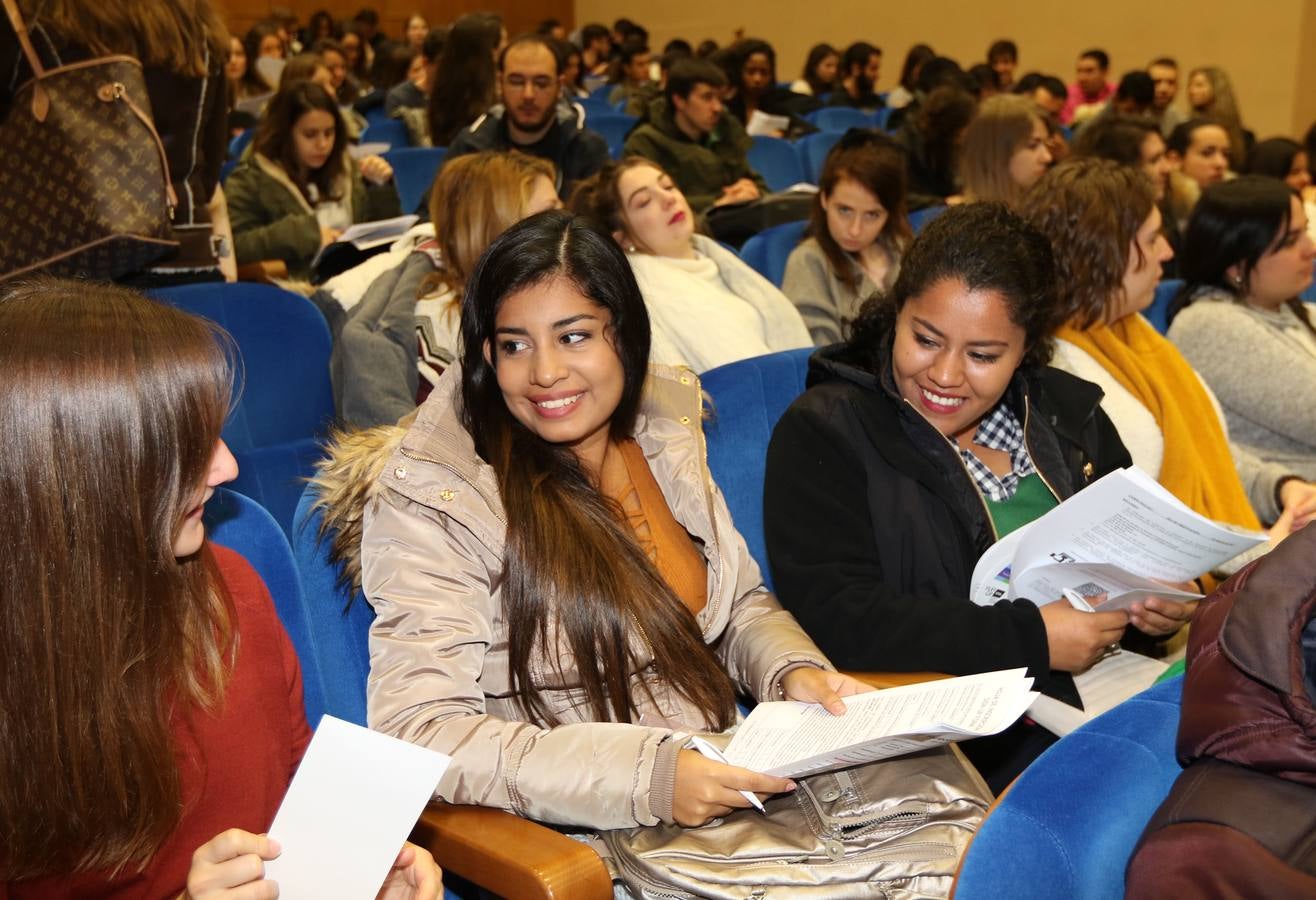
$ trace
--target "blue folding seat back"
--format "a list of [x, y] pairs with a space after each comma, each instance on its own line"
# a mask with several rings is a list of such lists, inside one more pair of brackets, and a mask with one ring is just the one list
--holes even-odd
[[762, 175], [771, 191], [781, 191], [806, 180], [803, 168], [797, 152], [791, 143], [783, 139], [766, 136], [755, 136], [748, 154], [748, 161], [752, 169]]
[[946, 211], [948, 207], [944, 205], [936, 205], [917, 210], [909, 214], [909, 219], [911, 227], [914, 233], [917, 234], [930, 222]]
[[334, 716], [364, 726], [366, 722], [366, 684], [370, 669], [368, 634], [375, 615], [361, 592], [344, 591], [337, 583], [339, 569], [331, 562], [328, 538], [320, 540], [321, 513], [313, 508], [316, 497], [314, 486], [307, 486], [298, 504], [292, 529], [292, 552], [302, 583], [308, 628], [312, 638], [311, 644], [322, 674], [324, 711]]
[[825, 160], [832, 147], [839, 141], [844, 132], [830, 131], [822, 131], [803, 137], [795, 143], [799, 154], [806, 178], [811, 183], [816, 185], [819, 181]]
[[1143, 315], [1163, 336], [1169, 328], [1168, 315], [1170, 304], [1184, 286], [1184, 281], [1180, 279], [1164, 279], [1157, 285], [1154, 298], [1150, 307], [1143, 311]]
[[1124, 869], [1147, 821], [1163, 801], [1181, 770], [1175, 754], [1183, 680], [1181, 675], [1158, 684], [1086, 724], [1050, 747], [1019, 777], [990, 812], [966, 852], [954, 891], [955, 900], [993, 900], [1004, 897], [1027, 897], [1031, 900], [1102, 900], [1124, 896]]
[[335, 411], [328, 367], [332, 341], [322, 314], [306, 298], [271, 286], [242, 282], [233, 284], [211, 283], [159, 289], [153, 295], [176, 306], [216, 322], [232, 336], [241, 359], [241, 383], [222, 435], [237, 459], [240, 472], [232, 486], [261, 503], [288, 530], [302, 486], [301, 479], [310, 474], [315, 460], [320, 456], [319, 441], [334, 418]]
[[763, 488], [768, 444], [777, 421], [804, 388], [811, 348], [803, 348], [743, 360], [708, 371], [701, 378], [701, 385], [710, 398], [710, 410], [704, 424], [709, 464], [713, 477], [726, 499], [736, 527], [745, 539], [751, 554], [758, 563], [768, 588], [772, 586], [763, 527]]
[[400, 207], [404, 213], [415, 212], [433, 182], [446, 156], [447, 147], [403, 147], [389, 151], [383, 156], [394, 169], [394, 182], [400, 199]]
[[388, 114], [384, 103], [379, 103], [368, 108], [364, 114], [365, 119], [368, 126], [390, 121], [393, 117]]
[[360, 137], [361, 143], [388, 143], [390, 151], [411, 146], [410, 134], [405, 123], [398, 119], [385, 119], [385, 120], [367, 124]]
[[778, 287], [782, 284], [787, 260], [791, 252], [800, 242], [808, 225], [807, 221], [801, 220], [774, 226], [749, 238], [741, 249], [741, 259]]
[[873, 127], [887, 132], [890, 119], [894, 111], [891, 107], [884, 107], [876, 112], [873, 116]]
[[853, 127], [864, 128], [873, 127], [873, 115], [851, 107], [840, 106], [838, 107], [824, 107], [816, 111], [813, 117], [814, 124], [823, 131], [844, 132]]
[[203, 519], [209, 540], [237, 552], [247, 560], [261, 577], [270, 593], [281, 621], [296, 651], [302, 673], [304, 706], [308, 723], [314, 728], [325, 710], [320, 668], [314, 647], [298, 570], [285, 534], [269, 513], [253, 500], [231, 489], [219, 487], [206, 505]]
[[620, 158], [625, 139], [637, 121], [637, 117], [627, 115], [610, 110], [606, 112], [592, 113], [586, 116], [585, 127], [598, 133], [607, 141], [610, 153], [614, 159]]

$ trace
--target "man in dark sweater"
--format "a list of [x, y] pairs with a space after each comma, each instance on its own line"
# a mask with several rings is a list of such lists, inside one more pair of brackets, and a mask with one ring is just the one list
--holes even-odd
[[610, 157], [606, 140], [597, 133], [584, 127], [583, 118], [572, 104], [560, 102], [559, 61], [549, 39], [539, 35], [527, 35], [516, 39], [503, 51], [499, 61], [501, 89], [504, 104], [496, 105], [467, 128], [459, 132], [448, 148], [447, 160], [466, 153], [488, 150], [516, 150], [550, 160], [557, 167], [557, 189], [565, 199], [576, 182], [597, 172]]

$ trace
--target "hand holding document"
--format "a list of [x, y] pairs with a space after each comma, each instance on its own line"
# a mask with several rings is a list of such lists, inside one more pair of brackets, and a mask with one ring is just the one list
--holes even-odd
[[1118, 611], [1154, 595], [1179, 600], [1196, 599], [1202, 595], [1171, 588], [1164, 584], [1186, 582], [1266, 540], [1264, 533], [1245, 532], [1210, 520], [1190, 509], [1138, 468], [1133, 467], [1108, 474], [1030, 524], [1010, 534], [987, 550], [978, 562], [972, 578], [970, 597], [980, 605], [991, 605], [1003, 599], [1028, 598], [1041, 605], [1059, 599], [1066, 589], [1076, 592], [1096, 611]]
[[892, 757], [959, 740], [999, 733], [1013, 723], [1037, 696], [1023, 668], [891, 688], [842, 698], [847, 708], [845, 716], [833, 716], [818, 704], [786, 701], [760, 703], [739, 727], [722, 755], [730, 764], [773, 776], [794, 778]]
[[451, 760], [445, 755], [325, 715], [322, 719], [268, 833], [283, 848], [279, 857], [265, 864], [266, 877], [278, 883], [281, 899], [374, 898], [403, 845]]

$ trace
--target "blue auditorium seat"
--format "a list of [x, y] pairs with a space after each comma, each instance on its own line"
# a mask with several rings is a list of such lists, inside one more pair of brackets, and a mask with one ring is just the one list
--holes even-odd
[[804, 219], [771, 227], [748, 239], [740, 251], [741, 259], [780, 288], [784, 279], [784, 272], [789, 254], [801, 240], [808, 224]]
[[944, 212], [948, 207], [944, 205], [936, 205], [914, 211], [909, 214], [909, 221], [913, 232], [917, 235], [922, 229], [927, 224]]
[[415, 211], [429, 189], [446, 156], [447, 147], [402, 147], [385, 152], [384, 157], [394, 169], [394, 180], [403, 212], [408, 213]]
[[368, 124], [361, 134], [360, 139], [361, 143], [373, 143], [378, 142], [388, 144], [390, 151], [411, 146], [410, 134], [405, 123], [397, 119], [388, 119]]
[[829, 131], [842, 133], [851, 128], [868, 128], [873, 127], [873, 116], [856, 108], [843, 106], [819, 108], [812, 116], [813, 123], [824, 132]]
[[796, 145], [807, 181], [816, 185], [819, 181], [825, 160], [832, 147], [840, 140], [844, 132], [830, 131], [821, 131], [804, 137], [797, 141]]
[[755, 136], [751, 147], [748, 152], [748, 161], [752, 169], [763, 176], [771, 191], [781, 191], [807, 180], [797, 152], [791, 143], [783, 139], [766, 136]]
[[586, 117], [585, 127], [598, 133], [606, 139], [611, 156], [615, 159], [620, 158], [625, 139], [637, 121], [637, 117], [627, 115], [610, 110], [606, 112], [591, 113]]
[[1182, 279], [1165, 279], [1158, 283], [1152, 305], [1141, 313], [1156, 329], [1162, 335], [1166, 334], [1169, 324], [1168, 319], [1169, 305], [1185, 284]]

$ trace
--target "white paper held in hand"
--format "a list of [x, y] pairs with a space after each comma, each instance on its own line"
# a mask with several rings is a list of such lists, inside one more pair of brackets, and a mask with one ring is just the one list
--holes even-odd
[[376, 896], [395, 858], [451, 761], [451, 757], [324, 715], [268, 832], [281, 846], [281, 856], [265, 864], [266, 877], [278, 883], [281, 900], [367, 900]]

